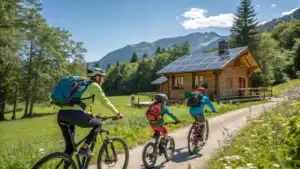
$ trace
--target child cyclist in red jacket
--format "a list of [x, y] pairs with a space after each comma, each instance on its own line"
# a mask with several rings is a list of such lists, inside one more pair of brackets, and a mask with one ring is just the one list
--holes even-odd
[[151, 127], [155, 135], [157, 131], [158, 132], [163, 134], [163, 139], [161, 139], [160, 150], [162, 150], [164, 145], [164, 140], [167, 138], [168, 130], [164, 124], [164, 120], [163, 118], [165, 114], [166, 114], [173, 119], [176, 123], [180, 123], [180, 122], [174, 114], [170, 112], [167, 106], [166, 106], [168, 98], [165, 94], [160, 93], [155, 95], [155, 101], [149, 108], [146, 114], [146, 116], [148, 120], [150, 123]]

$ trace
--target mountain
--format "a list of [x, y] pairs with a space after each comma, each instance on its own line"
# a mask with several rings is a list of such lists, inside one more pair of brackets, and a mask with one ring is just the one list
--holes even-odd
[[291, 21], [295, 19], [300, 19], [300, 8], [299, 8], [295, 10], [291, 13], [287, 15], [281, 16], [283, 17], [276, 18], [263, 24], [259, 26], [259, 29], [262, 31], [271, 31], [274, 27], [275, 29], [276, 25], [283, 23], [286, 23]]
[[132, 45], [128, 45], [120, 49], [118, 49], [109, 53], [102, 58], [98, 61], [89, 63], [89, 66], [93, 65], [98, 64], [98, 66], [102, 68], [106, 68], [108, 64], [113, 65], [114, 65], [119, 59], [120, 63], [128, 61], [131, 59], [133, 52], [136, 52], [139, 58], [141, 58], [145, 52], [149, 58], [150, 58], [154, 57], [155, 53], [155, 52], [158, 47], [167, 49], [168, 48], [175, 44], [181, 44], [185, 41], [189, 41], [192, 51], [204, 51], [208, 49], [212, 49], [212, 48], [217, 46], [218, 41], [223, 40], [228, 40], [228, 36], [223, 36], [219, 35], [214, 32], [208, 32], [202, 33], [198, 32], [196, 33], [192, 33], [185, 36], [166, 38], [160, 39], [154, 42], [141, 42], [137, 44]]

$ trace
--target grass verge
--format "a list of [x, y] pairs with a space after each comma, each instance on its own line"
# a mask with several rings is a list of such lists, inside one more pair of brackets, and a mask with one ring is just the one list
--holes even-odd
[[214, 159], [208, 167], [210, 169], [231, 169], [235, 168], [239, 169], [258, 168], [286, 168], [284, 169], [300, 168], [300, 119], [299, 115], [300, 101], [296, 105], [292, 105], [283, 104], [269, 112], [265, 113], [259, 120], [250, 120], [250, 125], [239, 132], [230, 147], [221, 148]]
[[293, 79], [289, 81], [290, 82], [280, 84], [275, 86], [272, 88], [273, 92], [273, 96], [274, 96], [278, 97], [283, 95], [286, 89], [291, 89], [297, 86], [298, 85], [300, 85], [300, 79]]

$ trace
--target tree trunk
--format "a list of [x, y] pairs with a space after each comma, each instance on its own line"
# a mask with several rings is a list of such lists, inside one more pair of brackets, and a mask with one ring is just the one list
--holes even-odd
[[33, 50], [33, 43], [31, 39], [30, 46], [30, 55], [28, 68], [28, 72], [27, 87], [25, 102], [25, 107], [24, 114], [22, 118], [24, 118], [28, 116], [28, 110], [30, 95], [31, 89], [30, 91], [31, 86], [30, 88], [31, 80], [31, 68], [32, 64]]
[[5, 119], [4, 112], [5, 114], [5, 91], [3, 82], [4, 80], [4, 74], [0, 72], [0, 121], [4, 121]]
[[13, 110], [12, 118], [10, 119], [15, 120], [16, 119], [16, 115], [17, 103], [17, 97], [18, 91], [18, 87], [16, 84], [14, 94]]

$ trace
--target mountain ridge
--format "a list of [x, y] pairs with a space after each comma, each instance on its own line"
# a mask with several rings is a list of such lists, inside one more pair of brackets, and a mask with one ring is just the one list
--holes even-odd
[[150, 58], [154, 57], [155, 52], [158, 47], [167, 49], [168, 48], [175, 44], [181, 44], [185, 41], [189, 41], [192, 51], [204, 51], [212, 48], [216, 46], [218, 41], [223, 40], [227, 40], [230, 38], [227, 36], [223, 36], [216, 33], [212, 31], [209, 32], [197, 32], [184, 35], [176, 37], [172, 37], [162, 38], [152, 42], [142, 41], [138, 43], [125, 46], [116, 50], [110, 52], [103, 57], [98, 61], [92, 62], [88, 64], [91, 65], [97, 64], [100, 68], [106, 68], [108, 64], [113, 65], [118, 61], [121, 63], [129, 61], [131, 59], [133, 52], [136, 52], [140, 59], [145, 52], [148, 56]]

